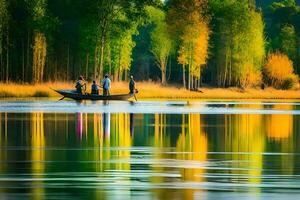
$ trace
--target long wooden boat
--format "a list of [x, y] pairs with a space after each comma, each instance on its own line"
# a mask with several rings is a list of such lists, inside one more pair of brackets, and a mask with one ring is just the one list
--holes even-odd
[[55, 91], [63, 96], [63, 98], [69, 98], [75, 100], [117, 100], [121, 101], [123, 100], [127, 100], [135, 96], [133, 95], [135, 94], [120, 94], [107, 96], [91, 94], [80, 94], [75, 92], [77, 91], [71, 90], [53, 90]]

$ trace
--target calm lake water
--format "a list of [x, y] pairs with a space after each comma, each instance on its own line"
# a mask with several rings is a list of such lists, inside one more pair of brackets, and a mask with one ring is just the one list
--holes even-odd
[[298, 199], [300, 194], [300, 103], [244, 102], [162, 102], [140, 101], [136, 103], [122, 102], [112, 102], [108, 104], [87, 102], [81, 104], [71, 101], [11, 101], [0, 101], [0, 199], [93, 199], [239, 199]]

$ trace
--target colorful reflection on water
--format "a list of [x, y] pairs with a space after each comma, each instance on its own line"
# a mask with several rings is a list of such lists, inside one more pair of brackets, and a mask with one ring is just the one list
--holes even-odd
[[[35, 199], [54, 198], [71, 198], [124, 199], [134, 198], [157, 199], [205, 199], [224, 198], [237, 199], [254, 198], [259, 199], [288, 197], [293, 198], [300, 194], [300, 116], [284, 114], [243, 114], [235, 115], [229, 114], [219, 115], [183, 114], [120, 114], [98, 113], [92, 114], [80, 113], [68, 114], [58, 113], [0, 113], [0, 199], [13, 198], [30, 198]], [[291, 105], [269, 105], [267, 109], [278, 109], [291, 110], [295, 108]], [[264, 109], [266, 105], [246, 105], [242, 107], [254, 109]]]

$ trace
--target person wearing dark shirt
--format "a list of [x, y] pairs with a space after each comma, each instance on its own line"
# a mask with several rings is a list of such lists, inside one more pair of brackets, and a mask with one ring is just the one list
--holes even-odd
[[77, 81], [75, 86], [76, 90], [77, 93], [82, 94], [85, 92], [86, 88], [86, 84], [84, 79], [83, 76], [80, 76]]
[[130, 94], [134, 94], [135, 92], [135, 82], [132, 75], [131, 77], [130, 75], [130, 79], [129, 86]]
[[92, 85], [91, 88], [91, 94], [98, 95], [99, 95], [99, 85], [97, 85], [95, 80], [94, 80]]

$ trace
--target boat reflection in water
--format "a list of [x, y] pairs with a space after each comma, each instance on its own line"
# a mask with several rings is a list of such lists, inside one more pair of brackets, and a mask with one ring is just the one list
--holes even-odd
[[[63, 113], [32, 113], [26, 114], [0, 113], [0, 196], [4, 199], [23, 197], [29, 197], [33, 199], [60, 198], [128, 199], [134, 197], [144, 197], [158, 199], [208, 199], [229, 196], [233, 199], [265, 197], [280, 195], [291, 197], [299, 194], [298, 190], [289, 191], [296, 188], [300, 190], [300, 156], [300, 143], [298, 139], [300, 132], [300, 117], [296, 115], [281, 114], [263, 115], [258, 114], [218, 115], [184, 114], [178, 115], [159, 114], [101, 113], [88, 114], [84, 113], [67, 114]], [[291, 110], [295, 107], [288, 105], [270, 105], [268, 109], [280, 109]], [[249, 105], [239, 105], [250, 109], [263, 109], [265, 105], [255, 104]]]

